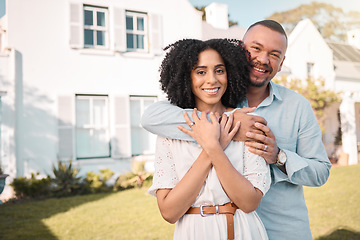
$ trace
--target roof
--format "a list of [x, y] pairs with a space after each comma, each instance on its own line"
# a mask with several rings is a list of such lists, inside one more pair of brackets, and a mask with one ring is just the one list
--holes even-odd
[[235, 25], [235, 26], [230, 27], [227, 29], [222, 29], [216, 28], [212, 26], [208, 23], [204, 21], [202, 23], [202, 40], [206, 40], [215, 38], [219, 38], [238, 39], [242, 39], [244, 34], [245, 34], [246, 29]]
[[340, 61], [359, 62], [360, 64], [360, 50], [355, 47], [348, 44], [343, 43], [327, 42], [329, 47], [330, 47], [333, 52], [333, 60], [336, 61]]
[[333, 52], [333, 59], [335, 70], [336, 77], [350, 80], [359, 81], [360, 79], [360, 50], [353, 46], [348, 44], [342, 43], [338, 43], [327, 41], [328, 46], [330, 47]]

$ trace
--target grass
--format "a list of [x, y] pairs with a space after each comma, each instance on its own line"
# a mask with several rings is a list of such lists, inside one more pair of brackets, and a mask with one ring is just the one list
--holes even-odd
[[165, 222], [162, 218], [158, 210], [156, 202], [156, 198], [147, 194], [145, 189], [134, 189], [130, 190], [108, 194], [96, 194], [58, 199], [49, 199], [44, 201], [30, 202], [19, 204], [7, 204], [0, 206], [0, 239], [15, 240], [31, 239], [42, 240], [53, 240], [57, 239], [76, 240], [104, 239], [108, 240], [115, 239], [137, 240], [142, 239], [171, 239], [172, 237], [174, 226]]
[[[0, 207], [0, 238], [10, 240], [36, 239], [41, 240], [73, 239], [80, 240], [112, 239], [141, 240], [172, 239], [174, 226], [165, 222], [162, 218], [158, 210], [155, 198], [146, 193], [146, 189], [133, 189], [120, 192], [107, 194], [96, 194], [58, 199], [49, 199], [44, 201], [28, 202], [20, 204], [5, 204]], [[305, 188], [305, 195], [309, 210], [310, 222], [314, 238], [318, 240], [329, 240], [338, 239], [343, 240], [360, 239], [360, 189], [357, 184], [360, 180], [360, 164], [358, 165], [332, 168], [329, 181], [323, 186], [319, 188]]]
[[314, 239], [325, 240], [333, 240], [360, 239], [360, 189], [358, 184], [360, 183], [360, 164], [355, 165], [338, 167], [332, 167], [330, 177], [326, 184], [319, 188], [315, 188], [305, 187], [305, 197], [309, 211], [310, 224]]

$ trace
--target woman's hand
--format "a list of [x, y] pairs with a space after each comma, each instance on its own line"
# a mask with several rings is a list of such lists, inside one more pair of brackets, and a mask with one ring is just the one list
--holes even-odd
[[195, 139], [203, 148], [207, 153], [207, 149], [215, 146], [220, 143], [220, 134], [221, 136], [220, 124], [217, 118], [214, 113], [210, 112], [209, 115], [211, 122], [207, 119], [208, 112], [201, 112], [201, 116], [199, 118], [197, 114], [197, 109], [195, 108], [192, 113], [193, 123], [190, 119], [185, 110], [183, 113], [186, 123], [190, 126], [191, 130], [189, 130], [181, 126], [178, 126], [178, 129], [189, 135]]
[[238, 131], [240, 127], [240, 121], [236, 122], [234, 125], [233, 129], [231, 129], [233, 122], [234, 118], [233, 114], [230, 114], [229, 117], [225, 114], [223, 114], [221, 119], [220, 122], [220, 143], [224, 151], [228, 145]]

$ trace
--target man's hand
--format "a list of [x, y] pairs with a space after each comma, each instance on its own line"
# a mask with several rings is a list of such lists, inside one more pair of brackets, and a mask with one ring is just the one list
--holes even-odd
[[234, 121], [232, 122], [236, 123], [239, 121], [241, 122], [241, 126], [239, 130], [235, 136], [234, 136], [233, 140], [238, 141], [254, 140], [254, 139], [247, 137], [246, 134], [248, 132], [259, 134], [263, 134], [264, 136], [264, 132], [255, 127], [255, 123], [258, 122], [264, 125], [268, 125], [267, 124], [266, 120], [262, 117], [254, 115], [249, 114], [247, 113], [251, 113], [257, 108], [252, 108], [246, 107], [248, 108], [244, 108], [236, 110], [233, 114], [234, 114]]
[[276, 143], [275, 137], [270, 128], [265, 125], [261, 123], [258, 122], [253, 125], [258, 129], [264, 134], [259, 134], [252, 132], [247, 132], [246, 135], [250, 140], [245, 141], [245, 145], [249, 147], [249, 151], [253, 153], [263, 157], [266, 161], [268, 164], [272, 164], [276, 163], [276, 161], [279, 150]]

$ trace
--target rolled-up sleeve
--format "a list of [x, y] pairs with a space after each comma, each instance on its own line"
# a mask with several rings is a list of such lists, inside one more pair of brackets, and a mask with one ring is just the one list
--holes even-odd
[[293, 147], [289, 146], [285, 143], [279, 143], [278, 146], [283, 149], [287, 156], [286, 169], [287, 175], [280, 171], [277, 167], [273, 166], [274, 172], [274, 182], [285, 181], [298, 185], [311, 186], [320, 186], [325, 184], [330, 174], [331, 163], [330, 162], [323, 144], [321, 131], [310, 104], [306, 102], [301, 109], [300, 119], [297, 137]]

